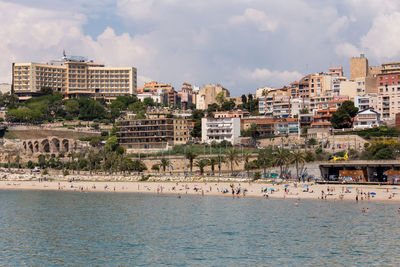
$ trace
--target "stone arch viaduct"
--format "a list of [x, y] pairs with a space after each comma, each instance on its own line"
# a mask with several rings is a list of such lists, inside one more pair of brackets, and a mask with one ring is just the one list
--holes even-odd
[[75, 151], [77, 148], [77, 142], [73, 139], [62, 138], [56, 137], [46, 137], [48, 138], [38, 139], [26, 140], [22, 141], [22, 149], [24, 153], [28, 155], [35, 154], [57, 154], [63, 152], [67, 153], [71, 151]]

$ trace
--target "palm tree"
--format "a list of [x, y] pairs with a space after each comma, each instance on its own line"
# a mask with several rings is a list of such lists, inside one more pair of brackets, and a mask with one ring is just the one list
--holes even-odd
[[8, 163], [8, 171], [10, 171], [11, 165], [11, 161], [12, 157], [10, 153], [8, 153], [6, 157], [6, 159]]
[[219, 173], [221, 174], [222, 163], [225, 163], [226, 162], [225, 158], [221, 155], [218, 155], [218, 156], [217, 160]]
[[291, 161], [296, 164], [296, 177], [299, 181], [300, 180], [299, 173], [299, 164], [301, 164], [305, 162], [305, 153], [299, 150], [294, 150], [296, 151], [291, 151]]
[[201, 160], [197, 160], [195, 163], [195, 166], [199, 168], [200, 172], [200, 175], [203, 175], [204, 171], [204, 168], [209, 165], [209, 160], [207, 159], [199, 159]]
[[187, 160], [188, 159], [189, 160], [190, 168], [190, 172], [192, 172], [193, 164], [194, 160], [197, 156], [197, 154], [190, 150], [188, 151], [187, 151], [185, 156]]
[[165, 175], [166, 168], [168, 166], [169, 166], [170, 163], [168, 159], [164, 158], [163, 157], [160, 161], [160, 164], [159, 164], [162, 168]]
[[153, 164], [151, 168], [153, 171], [157, 171], [157, 173], [160, 169], [160, 165], [158, 164]]
[[219, 159], [217, 157], [213, 157], [208, 159], [208, 165], [211, 167], [212, 175], [216, 174], [215, 173], [215, 164], [216, 166], [219, 162]]
[[229, 162], [230, 162], [231, 174], [233, 174], [233, 164], [234, 164], [238, 165], [239, 161], [239, 156], [238, 150], [235, 149], [235, 148], [231, 148], [226, 151], [226, 157]]
[[244, 167], [247, 172], [247, 177], [249, 177], [249, 169], [250, 171], [249, 161], [251, 157], [252, 156], [250, 152], [246, 151], [244, 153], [243, 151], [242, 158], [244, 162]]
[[266, 170], [267, 166], [269, 166], [271, 162], [271, 158], [272, 152], [270, 149], [264, 148], [260, 150], [259, 149], [258, 160], [259, 164], [263, 167], [264, 177], [265, 179], [266, 177]]
[[288, 150], [287, 150], [283, 148], [279, 148], [273, 153], [274, 159], [274, 165], [276, 165], [280, 167], [280, 177], [282, 177], [283, 170], [283, 166], [287, 163], [289, 158], [288, 157]]

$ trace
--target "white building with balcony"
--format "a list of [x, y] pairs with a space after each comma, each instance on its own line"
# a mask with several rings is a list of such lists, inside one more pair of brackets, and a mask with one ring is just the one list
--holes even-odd
[[361, 129], [378, 127], [382, 124], [380, 118], [380, 114], [372, 109], [373, 108], [369, 108], [359, 112], [355, 118], [353, 123], [353, 127], [356, 129]]
[[224, 140], [231, 142], [233, 144], [239, 143], [240, 129], [240, 118], [202, 118], [202, 143], [210, 143], [214, 141], [218, 142], [218, 143]]

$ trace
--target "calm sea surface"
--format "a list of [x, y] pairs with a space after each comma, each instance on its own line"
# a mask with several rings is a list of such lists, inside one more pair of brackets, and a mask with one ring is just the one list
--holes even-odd
[[[236, 199], [225, 197], [206, 197], [184, 196], [180, 200], [176, 196], [117, 193], [94, 193], [27, 191], [0, 191], [0, 266], [83, 266], [87, 265], [126, 266], [274, 266], [303, 265], [308, 266], [335, 265], [358, 266], [389, 266], [400, 265], [400, 217], [397, 213], [400, 204], [315, 201], [302, 200], [299, 206], [295, 207], [292, 200]], [[360, 211], [362, 207], [369, 208], [371, 212], [363, 215]]]

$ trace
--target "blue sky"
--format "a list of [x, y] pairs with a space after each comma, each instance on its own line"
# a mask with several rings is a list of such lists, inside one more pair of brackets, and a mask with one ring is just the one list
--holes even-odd
[[0, 1], [0, 52], [2, 56], [0, 63], [0, 82], [10, 82], [11, 62], [43, 62], [60, 57], [63, 49], [69, 54], [85, 56], [112, 66], [134, 66], [138, 68], [139, 86], [145, 81], [153, 80], [172, 84], [178, 90], [184, 81], [200, 86], [206, 83], [219, 83], [229, 89], [234, 96], [253, 91], [259, 87], [280, 87], [309, 73], [325, 71], [331, 66], [343, 66], [349, 73], [349, 58], [364, 52], [373, 66], [388, 61], [399, 61], [400, 51], [400, 1], [390, 0], [344, 0], [340, 1], [322, 0], [180, 0], [68, 0], [22, 0]]

